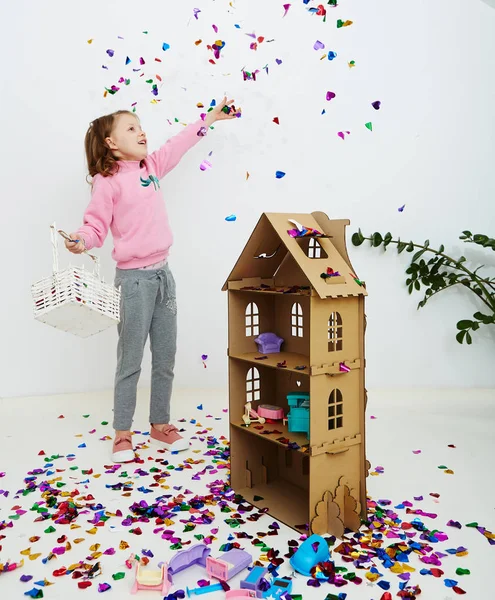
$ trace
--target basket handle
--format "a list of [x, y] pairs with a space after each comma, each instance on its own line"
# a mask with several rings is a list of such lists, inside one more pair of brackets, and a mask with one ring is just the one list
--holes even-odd
[[[53, 272], [58, 274], [59, 270], [58, 251], [57, 238], [56, 234], [59, 233], [61, 237], [69, 241], [73, 241], [70, 237], [65, 231], [61, 230], [57, 230], [55, 221], [50, 227], [52, 247], [53, 263]], [[96, 276], [100, 279], [100, 262], [98, 257], [90, 253], [85, 249], [83, 253], [88, 255], [92, 259], [94, 263], [94, 271]]]

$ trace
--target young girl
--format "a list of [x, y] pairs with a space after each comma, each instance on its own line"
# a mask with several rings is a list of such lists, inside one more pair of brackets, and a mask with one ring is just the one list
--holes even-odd
[[98, 118], [91, 123], [85, 137], [85, 147], [89, 173], [92, 178], [92, 197], [84, 215], [84, 225], [70, 236], [73, 242], [66, 241], [67, 250], [76, 254], [102, 246], [110, 227], [114, 241], [113, 257], [117, 262], [115, 285], [121, 289], [121, 318], [118, 328], [117, 364], [114, 394], [114, 425], [113, 461], [119, 463], [134, 460], [131, 431], [136, 402], [136, 394], [145, 344], [149, 333], [152, 358], [151, 399], [150, 406], [151, 442], [174, 451], [185, 450], [190, 445], [170, 422], [170, 405], [176, 349], [177, 317], [175, 282], [166, 260], [173, 240], [164, 202], [160, 190], [160, 180], [178, 164], [184, 154], [204, 136], [214, 121], [232, 119], [239, 115], [231, 101], [225, 99], [204, 117], [190, 125], [148, 156], [146, 136], [136, 115], [128, 111], [120, 111]]

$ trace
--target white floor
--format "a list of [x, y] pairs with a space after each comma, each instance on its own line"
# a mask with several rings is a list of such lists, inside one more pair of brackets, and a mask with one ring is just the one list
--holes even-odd
[[[221, 435], [227, 435], [226, 391], [181, 390], [174, 397], [174, 419], [186, 418], [184, 426], [190, 435], [213, 428], [194, 439], [190, 451], [179, 455], [158, 454], [150, 448], [139, 452], [145, 463], [125, 466], [128, 478], [107, 472], [111, 442], [99, 439], [111, 433], [111, 393], [76, 395], [23, 399], [0, 399], [0, 475], [0, 489], [10, 494], [0, 493], [0, 563], [21, 560], [20, 552], [29, 549], [34, 561], [24, 554], [24, 566], [16, 571], [0, 574], [0, 598], [8, 600], [20, 598], [38, 582], [46, 579], [54, 585], [42, 587], [45, 599], [66, 599], [71, 594], [83, 598], [99, 598], [98, 583], [110, 583], [108, 598], [128, 598], [133, 577], [123, 564], [131, 553], [140, 554], [144, 548], [153, 551], [152, 565], [172, 557], [170, 543], [154, 533], [155, 523], [138, 523], [129, 527], [121, 526], [122, 518], [112, 517], [92, 534], [91, 514], [78, 516], [76, 529], [50, 521], [34, 522], [38, 514], [29, 510], [42, 497], [39, 490], [24, 496], [16, 491], [25, 489], [24, 479], [31, 470], [45, 467], [44, 456], [63, 455], [53, 460], [53, 475], [43, 474], [37, 482], [57, 479], [63, 490], [78, 489], [81, 496], [90, 494], [110, 512], [120, 509], [125, 517], [132, 502], [143, 500], [151, 504], [155, 495], [193, 491], [184, 498], [208, 494], [207, 483], [226, 477], [226, 470], [211, 461], [216, 457], [206, 456], [206, 435], [214, 435], [222, 445]], [[467, 594], [463, 597], [477, 599], [494, 597], [495, 548], [477, 529], [464, 527], [473, 521], [495, 533], [495, 390], [419, 391], [369, 392], [367, 423], [367, 452], [373, 468], [383, 466], [383, 474], [368, 477], [368, 493], [374, 500], [389, 499], [392, 507], [406, 500], [425, 512], [438, 514], [437, 519], [406, 513], [405, 508], [396, 510], [404, 521], [420, 518], [430, 530], [441, 530], [450, 538], [433, 546], [447, 556], [441, 558], [443, 575], [438, 578], [418, 572], [427, 567], [412, 553], [409, 564], [415, 568], [408, 585], [419, 585], [422, 590], [419, 600], [448, 600], [458, 596], [444, 581], [454, 580]], [[216, 556], [230, 535], [242, 530], [259, 538], [274, 520], [268, 514], [233, 530], [225, 521], [233, 516], [211, 505], [215, 518], [211, 525], [198, 525], [194, 531], [183, 532], [189, 512], [180, 513], [171, 528], [180, 539], [197, 541], [193, 535], [215, 535], [211, 553]], [[365, 578], [365, 569], [357, 570], [334, 552], [335, 565], [344, 565], [364, 579], [360, 586], [351, 583], [339, 589], [325, 582], [318, 588], [309, 587], [301, 575], [294, 580], [293, 594], [302, 594], [304, 600], [323, 600], [329, 594], [347, 593], [347, 600], [381, 600], [384, 591]], [[81, 561], [85, 562], [98, 543], [100, 552], [115, 547], [115, 554], [100, 556], [102, 572], [88, 589], [81, 590], [70, 576], [53, 576], [54, 571]], [[135, 473], [159, 465], [151, 457], [167, 460], [176, 467], [187, 459], [205, 461], [182, 471], [168, 470], [172, 474], [165, 482], [171, 489], [149, 488], [153, 474]], [[282, 525], [278, 536], [262, 537], [266, 544], [286, 555], [290, 539], [298, 539], [297, 533]], [[174, 590], [192, 587], [207, 574], [197, 566], [176, 576]], [[141, 390], [135, 430], [147, 431], [147, 390]], [[376, 561], [383, 580], [390, 582], [390, 594], [396, 599], [401, 579]], [[72, 549], [44, 564], [43, 560], [53, 548], [65, 545], [56, 539], [65, 534]], [[131, 480], [133, 489], [130, 497], [105, 486]], [[261, 550], [248, 539], [240, 539], [241, 545], [258, 559]], [[463, 545], [469, 554], [459, 557], [445, 551]], [[287, 559], [279, 569], [279, 575], [291, 576]], [[462, 529], [445, 526], [449, 520], [460, 521]], [[136, 598], [160, 597], [158, 593], [142, 592]], [[469, 575], [455, 575], [458, 567], [471, 570]], [[114, 582], [112, 574], [126, 572], [125, 578]], [[191, 481], [192, 474], [203, 471], [208, 468], [199, 480]], [[140, 536], [128, 532], [137, 525], [143, 530]], [[21, 575], [33, 575], [31, 582], [20, 582]], [[219, 592], [205, 597], [215, 600], [225, 597]], [[449, 475], [437, 467], [444, 465], [455, 472]], [[130, 545], [125, 551], [118, 548], [122, 539]], [[135, 434], [136, 444], [147, 437]], [[43, 533], [52, 524], [57, 532]], [[138, 492], [142, 485], [154, 493]], [[14, 524], [2, 530], [2, 521]], [[94, 469], [88, 476], [80, 472], [85, 469]], [[40, 536], [38, 541], [29, 541], [31, 536]], [[429, 494], [440, 494], [438, 500]]]

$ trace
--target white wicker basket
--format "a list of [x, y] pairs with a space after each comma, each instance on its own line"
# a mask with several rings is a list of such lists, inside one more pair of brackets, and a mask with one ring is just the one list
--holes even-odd
[[[31, 285], [34, 308], [34, 315], [36, 319], [54, 327], [84, 338], [95, 334], [119, 322], [120, 318], [120, 291], [113, 286], [106, 283], [100, 278], [99, 258], [88, 254], [94, 260], [94, 271], [90, 272], [83, 268], [70, 266], [59, 271], [57, 237], [55, 222], [51, 226], [51, 236], [53, 256], [53, 274]], [[58, 232], [64, 237], [69, 237], [63, 231]]]

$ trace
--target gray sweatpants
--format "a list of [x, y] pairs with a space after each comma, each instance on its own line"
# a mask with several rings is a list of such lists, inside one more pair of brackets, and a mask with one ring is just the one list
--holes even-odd
[[121, 318], [118, 328], [119, 337], [117, 351], [117, 363], [114, 393], [114, 419], [113, 426], [115, 430], [130, 430], [135, 412], [137, 388], [145, 346], [149, 333], [152, 358], [150, 414], [150, 423], [159, 424], [169, 423], [170, 407], [176, 350], [177, 324], [176, 290], [173, 276], [167, 263], [163, 268], [155, 270], [132, 269], [128, 270], [116, 269], [115, 285], [121, 289]]

